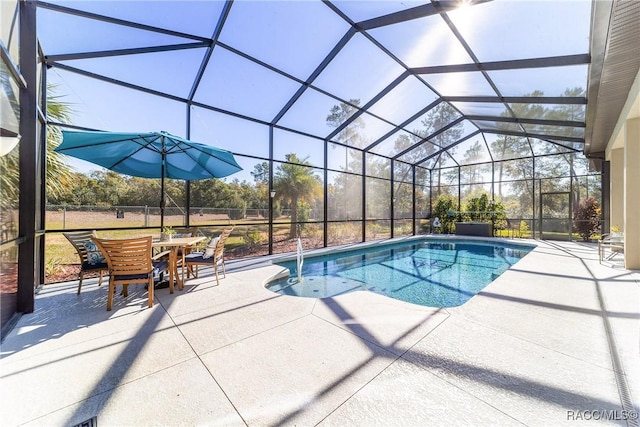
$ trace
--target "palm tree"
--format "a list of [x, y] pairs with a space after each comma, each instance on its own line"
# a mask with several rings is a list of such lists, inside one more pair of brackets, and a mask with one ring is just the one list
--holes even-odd
[[298, 213], [299, 203], [304, 202], [312, 202], [315, 196], [321, 192], [322, 188], [321, 182], [318, 176], [316, 176], [307, 159], [300, 159], [293, 153], [285, 155], [287, 163], [282, 163], [276, 170], [274, 176], [274, 188], [276, 191], [276, 197], [282, 201], [290, 205], [291, 213], [291, 223], [289, 235], [292, 240], [296, 237], [296, 230], [298, 219]]
[[[49, 126], [47, 136], [47, 160], [46, 164], [47, 194], [54, 195], [59, 195], [69, 183], [71, 176], [71, 169], [64, 161], [61, 155], [52, 150], [61, 142], [62, 136], [60, 129], [54, 126]], [[1, 209], [7, 211], [17, 208], [19, 197], [19, 144], [13, 150], [0, 158], [0, 199], [2, 204]], [[62, 123], [70, 123], [71, 109], [69, 105], [60, 101], [58, 96], [52, 94], [56, 87], [51, 84], [48, 88], [47, 115], [47, 120]]]
[[[46, 177], [46, 187], [47, 195], [56, 196], [60, 195], [69, 184], [72, 176], [72, 168], [65, 163], [62, 155], [53, 150], [62, 142], [62, 133], [59, 127], [49, 125], [47, 135]], [[53, 94], [57, 86], [49, 84], [47, 90], [47, 120], [59, 123], [71, 123], [71, 115], [72, 111], [70, 105], [61, 101], [61, 96]]]
[[[9, 222], [9, 218], [11, 211], [17, 208], [17, 204], [19, 191], [17, 184], [19, 175], [19, 166], [18, 145], [11, 147], [14, 144], [3, 138], [2, 146], [0, 148], [0, 220], [3, 230], [6, 226], [5, 222]], [[3, 71], [0, 75], [0, 90], [4, 91], [4, 96], [8, 101], [8, 107], [3, 101], [3, 106], [7, 111], [2, 110], [2, 136], [5, 137], [5, 131], [7, 131], [7, 135], [17, 135], [18, 129], [19, 106], [17, 95], [12, 86], [10, 80], [8, 73]], [[13, 115], [8, 111], [13, 109]]]

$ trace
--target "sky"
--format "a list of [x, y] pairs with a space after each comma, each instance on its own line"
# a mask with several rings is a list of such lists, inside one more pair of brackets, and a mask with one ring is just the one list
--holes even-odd
[[[330, 93], [343, 100], [359, 99], [362, 106], [401, 75], [406, 69], [384, 52], [385, 48], [409, 68], [469, 63], [473, 61], [440, 15], [369, 30], [377, 45], [362, 34], [355, 34], [288, 110], [282, 109], [350, 28], [347, 22], [320, 1], [235, 1], [232, 8], [195, 95], [193, 101], [268, 123], [281, 116], [277, 124], [314, 135], [320, 139], [279, 131], [274, 136], [274, 155], [279, 159], [292, 150], [322, 167], [322, 140], [334, 130], [326, 122], [330, 108], [339, 103]], [[184, 33], [164, 34], [38, 9], [38, 35], [46, 55], [193, 43], [212, 36], [224, 4], [218, 1], [140, 1], [58, 2], [54, 3]], [[498, 61], [588, 53], [590, 6], [589, 0], [551, 1], [498, 0], [450, 12], [446, 15], [480, 61]], [[74, 125], [103, 130], [148, 132], [161, 130], [187, 137], [187, 107], [179, 102], [99, 81], [56, 67], [48, 70], [48, 81], [56, 86], [54, 92], [72, 107]], [[139, 85], [180, 98], [188, 98], [198, 69], [207, 57], [208, 49], [202, 47], [163, 52], [59, 61], [64, 65]], [[191, 139], [232, 151], [238, 155], [268, 157], [269, 127], [230, 115], [191, 106]], [[491, 79], [504, 96], [518, 96], [539, 88], [550, 96], [559, 96], [566, 87], [586, 86], [587, 65], [489, 72]], [[361, 130], [369, 142], [376, 140], [438, 97], [415, 77], [409, 77], [370, 109], [384, 121], [366, 115], [367, 127]], [[417, 75], [442, 96], [496, 94], [479, 72]], [[415, 6], [418, 2], [380, 1], [335, 1], [340, 11], [355, 22]], [[71, 159], [69, 163], [84, 173], [94, 166]], [[251, 180], [249, 171], [230, 177]], [[256, 161], [244, 159], [239, 162], [251, 167]], [[243, 57], [239, 52], [255, 57], [256, 62]], [[391, 151], [394, 144], [384, 144]]]

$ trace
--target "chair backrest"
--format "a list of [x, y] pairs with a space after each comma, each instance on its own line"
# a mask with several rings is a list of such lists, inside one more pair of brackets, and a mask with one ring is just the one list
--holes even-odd
[[130, 275], [147, 274], [153, 270], [152, 259], [152, 236], [146, 236], [144, 237], [125, 239], [111, 239], [93, 238], [93, 240], [104, 254], [110, 269], [112, 275]]
[[216, 245], [213, 256], [214, 260], [217, 260], [223, 257], [224, 253], [225, 242], [233, 230], [233, 226], [231, 229], [227, 229], [222, 232]]
[[98, 236], [95, 230], [91, 231], [67, 232], [63, 233], [63, 234], [75, 248], [81, 260], [81, 264], [87, 262], [87, 251], [83, 243], [86, 241], [90, 241]]

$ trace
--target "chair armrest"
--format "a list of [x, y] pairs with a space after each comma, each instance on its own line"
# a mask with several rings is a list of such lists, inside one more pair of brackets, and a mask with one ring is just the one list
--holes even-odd
[[151, 257], [153, 261], [164, 260], [168, 258], [171, 252], [170, 250], [166, 250], [161, 252]]

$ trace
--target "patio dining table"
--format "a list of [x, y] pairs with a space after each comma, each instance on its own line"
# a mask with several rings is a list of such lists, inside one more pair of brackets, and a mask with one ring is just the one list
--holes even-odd
[[184, 254], [184, 249], [195, 245], [207, 239], [207, 236], [195, 236], [193, 237], [183, 237], [173, 238], [170, 240], [155, 240], [151, 243], [153, 248], [161, 248], [169, 251], [169, 285], [170, 293], [173, 293], [174, 289], [174, 282], [178, 284], [178, 289], [182, 290], [184, 285], [184, 278], [178, 274], [179, 248], [182, 248]]

